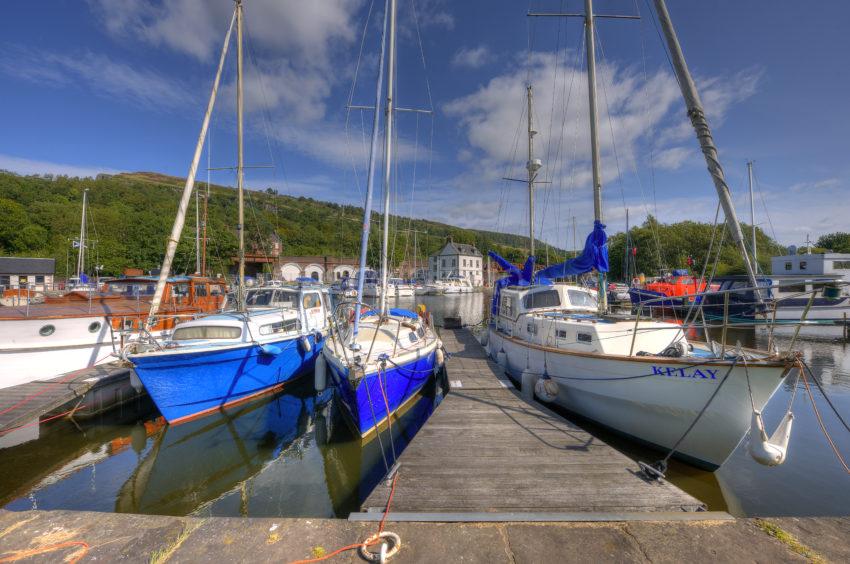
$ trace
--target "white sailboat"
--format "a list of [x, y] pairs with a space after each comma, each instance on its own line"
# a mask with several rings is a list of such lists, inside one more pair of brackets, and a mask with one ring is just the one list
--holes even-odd
[[[533, 192], [535, 177], [543, 163], [533, 156], [533, 129], [529, 88], [529, 153], [527, 166], [529, 178], [531, 257], [522, 270], [490, 253], [511, 275], [497, 282], [488, 334], [489, 351], [511, 374], [522, 377], [523, 387], [532, 386], [538, 397], [618, 432], [666, 450], [701, 467], [715, 469], [723, 463], [749, 429], [753, 410], [761, 410], [782, 382], [791, 366], [791, 359], [767, 352], [728, 349], [689, 341], [679, 325], [608, 314], [605, 291], [598, 295], [582, 287], [550, 281], [597, 269], [600, 288], [606, 288], [607, 250], [602, 211], [600, 160], [597, 128], [593, 0], [585, 0], [585, 24], [595, 222], [581, 256], [533, 274]], [[735, 240], [749, 265], [738, 223], [697, 93], [686, 67], [663, 0], [655, 1], [673, 55], [685, 98]]]
[[[357, 433], [363, 437], [371, 434], [407, 404], [415, 400], [419, 392], [439, 365], [438, 350], [441, 345], [429, 320], [419, 313], [387, 307], [388, 279], [389, 207], [393, 158], [393, 143], [396, 43], [396, 0], [386, 0], [372, 130], [358, 282], [358, 296], [365, 296], [366, 263], [375, 168], [378, 156], [378, 138], [382, 100], [385, 99], [383, 224], [381, 254], [381, 279], [378, 288], [379, 308], [370, 310], [364, 303], [343, 304], [337, 309], [329, 338], [324, 345], [322, 359], [317, 364], [317, 373], [326, 370], [347, 415]], [[385, 53], [389, 53], [386, 64], [388, 78], [385, 93], [383, 87]]]

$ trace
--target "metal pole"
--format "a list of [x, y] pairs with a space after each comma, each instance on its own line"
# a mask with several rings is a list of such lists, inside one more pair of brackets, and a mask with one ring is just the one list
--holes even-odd
[[753, 262], [756, 272], [758, 271], [757, 251], [756, 230], [754, 204], [753, 177], [753, 161], [747, 161], [750, 202], [751, 228], [752, 232], [752, 244]]
[[378, 141], [378, 133], [380, 118], [381, 101], [386, 44], [385, 39], [388, 20], [390, 0], [386, 0], [377, 80], [376, 84], [375, 107], [373, 119], [368, 169], [366, 198], [364, 208], [363, 228], [361, 238], [361, 250], [358, 275], [357, 289], [358, 293], [356, 299], [354, 322], [352, 334], [352, 351], [357, 347], [355, 339], [358, 331], [360, 316], [360, 308], [359, 303], [362, 299], [367, 258], [368, 244], [371, 220], [371, 212]]
[[381, 251], [381, 277], [380, 309], [381, 315], [386, 314], [386, 302], [388, 269], [389, 221], [392, 156], [393, 106], [395, 70], [396, 34], [396, 0], [390, 0], [389, 42], [388, 72], [385, 117], [386, 115], [384, 162], [383, 227], [383, 239]]
[[236, 5], [237, 35], [237, 134], [238, 150], [237, 173], [238, 209], [239, 214], [237, 227], [239, 243], [238, 256], [239, 260], [238, 273], [238, 311], [245, 311], [245, 254], [244, 231], [244, 185], [243, 134], [243, 48], [242, 41], [243, 28], [242, 24], [243, 16], [241, 0], [237, 0]]
[[753, 265], [750, 261], [739, 222], [735, 211], [730, 192], [712, 135], [696, 86], [690, 73], [664, 0], [654, 0], [662, 30], [665, 36], [676, 75], [687, 106], [688, 116], [694, 128], [723, 209], [731, 236], [743, 258], [750, 284], [754, 289], [757, 301], [762, 306], [763, 300]]
[[222, 48], [219, 64], [194, 154], [187, 177], [178, 210], [168, 242], [155, 292], [146, 323], [148, 330], [155, 322], [155, 315], [159, 308], [166, 283], [185, 221], [185, 216], [194, 186], [195, 178], [204, 140], [208, 129], [211, 113], [214, 106], [228, 47], [236, 16], [235, 11]]
[[[594, 220], [603, 222], [603, 214], [602, 187], [599, 144], [598, 139], [598, 119], [596, 87], [595, 42], [594, 20], [592, 0], [585, 0], [585, 25], [587, 61], [587, 68], [589, 103], [592, 166], [594, 203]], [[607, 311], [607, 278], [606, 273], [598, 272], [598, 310], [601, 315]]]
[[195, 238], [196, 267], [195, 272], [200, 274], [201, 270], [200, 237], [200, 221], [199, 198], [198, 191], [195, 191], [195, 211], [196, 213]]
[[86, 223], [86, 215], [87, 197], [88, 189], [85, 189], [83, 195], [81, 218], [81, 222], [77, 268], [77, 277], [79, 281], [85, 269], [84, 261], [85, 253]]
[[533, 154], [533, 138], [536, 133], [533, 127], [533, 86], [527, 85], [527, 117], [528, 139], [528, 160], [527, 164], [528, 180], [529, 220], [529, 256], [534, 257], [535, 253], [534, 224], [535, 224], [534, 205], [534, 181], [537, 169], [535, 165]]

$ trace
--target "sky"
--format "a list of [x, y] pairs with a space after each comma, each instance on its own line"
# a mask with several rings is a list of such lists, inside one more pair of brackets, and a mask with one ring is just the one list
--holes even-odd
[[[573, 248], [573, 222], [580, 242], [591, 229], [593, 218], [586, 69], [581, 19], [526, 17], [527, 12], [581, 12], [584, 3], [574, 0], [398, 0], [397, 107], [431, 112], [398, 112], [395, 121], [392, 211], [467, 227], [525, 234], [528, 230], [527, 186], [505, 178], [524, 178], [527, 154], [526, 83], [534, 90], [535, 156], [544, 160], [536, 197], [535, 236], [560, 247]], [[0, 168], [24, 174], [96, 175], [101, 172], [154, 171], [183, 176], [188, 170], [233, 8], [232, 0], [53, 0], [49, 2], [16, 2], [6, 6], [0, 37]], [[798, 245], [825, 233], [850, 229], [850, 163], [846, 133], [850, 128], [850, 73], [845, 60], [850, 38], [843, 26], [850, 20], [850, 2], [823, 0], [809, 18], [794, 1], [719, 0], [712, 2], [668, 0], [668, 6], [712, 127], [740, 219], [749, 223], [746, 161], [754, 160], [756, 224], [784, 245]], [[275, 188], [282, 193], [359, 205], [363, 203], [384, 2], [365, 0], [245, 0], [245, 156], [247, 186], [256, 189]], [[596, 0], [596, 13], [640, 15], [640, 20], [598, 19], [596, 40], [598, 104], [605, 222], [611, 234], [625, 229], [626, 209], [633, 226], [654, 213], [663, 223], [682, 220], [713, 221], [718, 203], [647, 0]], [[205, 169], [234, 166], [236, 158], [235, 50], [231, 44], [198, 178], [233, 186], [234, 172]]]

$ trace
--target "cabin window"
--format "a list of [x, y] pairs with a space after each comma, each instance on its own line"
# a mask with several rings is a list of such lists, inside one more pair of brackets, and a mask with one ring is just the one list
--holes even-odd
[[309, 294], [304, 294], [302, 303], [305, 310], [310, 309], [322, 307], [318, 293], [307, 293]]
[[272, 304], [273, 306], [283, 308], [290, 308], [295, 309], [297, 306], [297, 293], [293, 291], [276, 290], [274, 293]]
[[241, 336], [241, 328], [237, 327], [223, 326], [193, 326], [191, 327], [184, 327], [175, 329], [172, 339], [174, 341], [204, 339], [235, 339]]
[[127, 331], [131, 331], [134, 329], [135, 321], [135, 320], [131, 318], [127, 319], [125, 318], [123, 321], [123, 330]]
[[418, 337], [416, 333], [412, 331], [409, 334], [409, 339], [411, 343], [414, 343], [418, 341]]
[[524, 297], [523, 302], [524, 308], [529, 309], [545, 307], [556, 307], [560, 305], [560, 293], [556, 290], [547, 290], [528, 294]]
[[846, 270], [850, 269], [850, 260], [845, 260], [847, 261], [833, 261], [833, 269], [837, 269]]
[[182, 283], [173, 285], [172, 290], [172, 295], [176, 297], [183, 297], [188, 296], [189, 292], [189, 283]]
[[246, 301], [246, 305], [250, 307], [255, 307], [270, 306], [273, 298], [274, 292], [273, 290], [256, 290], [248, 292], [245, 299]]
[[207, 289], [206, 284], [198, 284], [194, 285], [195, 297], [206, 297], [208, 293], [207, 294]]
[[567, 334], [566, 330], [556, 330], [556, 338], [562, 339], [566, 339], [567, 335]]
[[514, 312], [513, 297], [509, 296], [502, 296], [500, 302], [500, 315], [507, 317], [514, 317]]
[[786, 261], [784, 265], [785, 270], [787, 271], [791, 271], [793, 268], [793, 266], [791, 261]]
[[262, 335], [265, 335], [290, 332], [300, 330], [300, 321], [297, 319], [292, 319], [261, 326], [258, 332]]
[[597, 301], [590, 293], [579, 290], [570, 290], [568, 292], [569, 299], [572, 306], [579, 307], [597, 307]]
[[210, 287], [210, 295], [215, 296], [223, 294], [221, 285], [217, 284], [211, 284]]
[[799, 265], [799, 269], [802, 270], [806, 270], [807, 268], [807, 261], [800, 261]]
[[592, 340], [592, 335], [587, 333], [579, 333], [578, 332], [577, 337], [578, 342], [591, 343], [593, 339]]
[[100, 330], [102, 326], [100, 322], [92, 322], [88, 327], [88, 331], [91, 333], [96, 333]]
[[527, 325], [527, 332], [532, 335], [536, 335], [537, 333], [537, 328], [535, 323], [531, 322], [530, 321]]

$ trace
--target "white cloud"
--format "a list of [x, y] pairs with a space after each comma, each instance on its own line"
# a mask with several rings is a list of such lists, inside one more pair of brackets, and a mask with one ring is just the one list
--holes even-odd
[[480, 68], [490, 63], [494, 58], [488, 47], [482, 45], [474, 48], [462, 48], [454, 54], [451, 60], [451, 64], [456, 67], [465, 68]]
[[808, 181], [796, 183], [791, 186], [787, 189], [793, 192], [806, 192], [830, 190], [830, 189], [842, 187], [843, 184], [841, 180], [837, 178], [828, 178], [823, 180], [813, 181]]
[[96, 177], [99, 173], [115, 174], [122, 171], [103, 166], [92, 166], [58, 163], [47, 161], [29, 159], [6, 154], [0, 154], [0, 170], [6, 170], [23, 175], [45, 174], [64, 175], [75, 177]]
[[108, 56], [87, 51], [73, 54], [64, 54], [35, 50], [9, 45], [0, 56], [0, 71], [20, 79], [57, 86], [65, 86], [73, 84], [83, 84], [94, 95], [120, 100], [150, 109], [171, 109], [187, 107], [195, 102], [195, 97], [184, 84], [166, 77], [151, 69], [139, 68], [112, 59]]
[[695, 157], [697, 153], [695, 149], [680, 147], [673, 147], [657, 152], [654, 156], [654, 164], [657, 168], [667, 170], [677, 170], [689, 159]]

